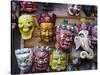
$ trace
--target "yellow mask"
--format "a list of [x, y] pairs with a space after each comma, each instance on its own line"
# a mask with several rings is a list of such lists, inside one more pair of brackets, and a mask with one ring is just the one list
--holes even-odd
[[48, 42], [52, 40], [53, 36], [53, 27], [54, 27], [53, 23], [41, 23], [40, 26], [40, 32], [41, 40], [46, 41], [44, 42]]
[[18, 25], [21, 35], [22, 39], [27, 40], [27, 39], [31, 39], [33, 30], [34, 30], [34, 20], [32, 16], [30, 15], [23, 15], [19, 17], [18, 20]]
[[67, 65], [68, 65], [68, 55], [65, 53], [59, 50], [54, 50], [51, 55], [50, 58], [50, 65], [52, 70], [61, 71], [65, 70]]

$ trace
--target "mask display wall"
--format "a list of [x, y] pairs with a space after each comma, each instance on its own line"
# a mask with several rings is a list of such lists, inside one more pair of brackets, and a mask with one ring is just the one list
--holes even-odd
[[32, 34], [34, 30], [34, 18], [30, 15], [21, 15], [18, 19], [18, 25], [21, 35], [22, 39], [27, 40], [27, 39], [31, 39], [32, 38]]
[[72, 44], [73, 33], [72, 32], [73, 28], [70, 24], [69, 26], [66, 20], [64, 20], [64, 23], [59, 25], [58, 27], [57, 25], [56, 32], [56, 42], [55, 47], [63, 50], [66, 51], [71, 48]]
[[50, 49], [51, 48], [42, 46], [40, 47], [34, 47], [33, 58], [33, 64], [32, 71], [35, 72], [45, 72], [49, 70], [49, 64], [50, 58], [49, 53]]
[[45, 42], [49, 42], [53, 40], [54, 33], [55, 21], [56, 15], [54, 14], [53, 13], [51, 17], [48, 13], [44, 13], [46, 14], [41, 14], [35, 17], [37, 17], [37, 18], [40, 30], [40, 36], [41, 40]]
[[[96, 64], [98, 63], [97, 59], [98, 47], [97, 49], [98, 44], [97, 35], [97, 6], [91, 5], [68, 4], [56, 3], [41, 2], [29, 1], [21, 0], [23, 1], [17, 0], [18, 1], [13, 0], [12, 2], [11, 0], [11, 26], [15, 24], [16, 22], [16, 28], [14, 28], [11, 32], [11, 63], [11, 70], [12, 74], [29, 74], [54, 72], [61, 72], [65, 71], [66, 72], [71, 71], [90, 70], [96, 70], [98, 65]], [[16, 60], [15, 58], [16, 55]]]
[[36, 11], [38, 6], [37, 3], [30, 1], [24, 1], [20, 2], [20, 11], [22, 12], [26, 12], [30, 13], [31, 12], [35, 12]]
[[31, 49], [29, 48], [22, 48], [24, 49], [19, 49], [15, 50], [16, 60], [17, 58], [18, 65], [21, 71], [24, 73], [28, 72], [31, 68], [32, 64], [32, 59], [33, 53]]
[[76, 47], [77, 50], [80, 46], [86, 51], [82, 51], [80, 54], [80, 57], [83, 59], [87, 58], [88, 59], [93, 59], [94, 55], [93, 49], [90, 48], [91, 42], [89, 36], [89, 32], [86, 30], [81, 30], [78, 35], [79, 36], [75, 36], [74, 40]]
[[76, 5], [70, 4], [70, 6], [69, 4], [67, 8], [68, 10], [68, 14], [72, 16], [79, 16], [80, 15], [81, 7], [80, 5]]

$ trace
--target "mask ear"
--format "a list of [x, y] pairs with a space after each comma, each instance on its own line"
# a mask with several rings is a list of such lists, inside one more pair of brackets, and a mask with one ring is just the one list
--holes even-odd
[[75, 45], [77, 50], [80, 46], [80, 40], [78, 36], [77, 35], [74, 39]]

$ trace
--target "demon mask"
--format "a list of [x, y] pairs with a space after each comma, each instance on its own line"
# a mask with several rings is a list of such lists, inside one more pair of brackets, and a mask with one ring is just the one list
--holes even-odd
[[24, 1], [20, 2], [21, 9], [19, 9], [23, 12], [30, 12], [28, 13], [33, 12], [37, 10], [37, 3], [30, 1]]
[[70, 4], [72, 5], [68, 5], [68, 14], [72, 16], [79, 16], [80, 15], [80, 11], [81, 9], [80, 5], [74, 5]]
[[31, 49], [27, 48], [22, 48], [24, 49], [17, 49], [15, 52], [16, 57], [17, 59], [18, 65], [21, 71], [24, 72], [24, 73], [29, 71], [32, 65], [32, 58], [33, 54]]
[[67, 25], [67, 21], [64, 20], [64, 23], [58, 26], [57, 25], [56, 32], [56, 46], [55, 44], [56, 48], [59, 48], [65, 50], [70, 48], [72, 44], [72, 39], [73, 33], [72, 32], [73, 28], [69, 25]]
[[27, 40], [27, 39], [31, 39], [34, 28], [34, 20], [32, 16], [30, 15], [21, 15], [18, 19], [18, 25], [21, 35], [22, 39]]
[[64, 52], [60, 50], [53, 50], [52, 54], [50, 56], [50, 65], [52, 70], [57, 71], [61, 71], [65, 70], [68, 63], [68, 55]]
[[34, 47], [33, 60], [33, 64], [32, 71], [35, 72], [44, 72], [48, 71], [49, 65], [49, 52], [50, 48], [41, 46], [42, 47]]

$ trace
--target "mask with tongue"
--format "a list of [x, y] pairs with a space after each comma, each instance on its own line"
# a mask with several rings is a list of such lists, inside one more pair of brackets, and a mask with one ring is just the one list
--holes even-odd
[[73, 28], [69, 25], [67, 25], [67, 21], [65, 20], [64, 19], [64, 23], [58, 26], [57, 25], [56, 32], [56, 43], [55, 47], [62, 50], [66, 51], [66, 50], [71, 48], [72, 44], [72, 39], [73, 33], [72, 32]]
[[38, 6], [37, 3], [30, 1], [21, 1], [20, 4], [20, 11], [23, 12], [28, 12], [28, 13], [36, 11]]
[[31, 39], [33, 31], [34, 31], [34, 18], [30, 15], [21, 15], [18, 19], [18, 25], [21, 35], [22, 39], [26, 40]]

